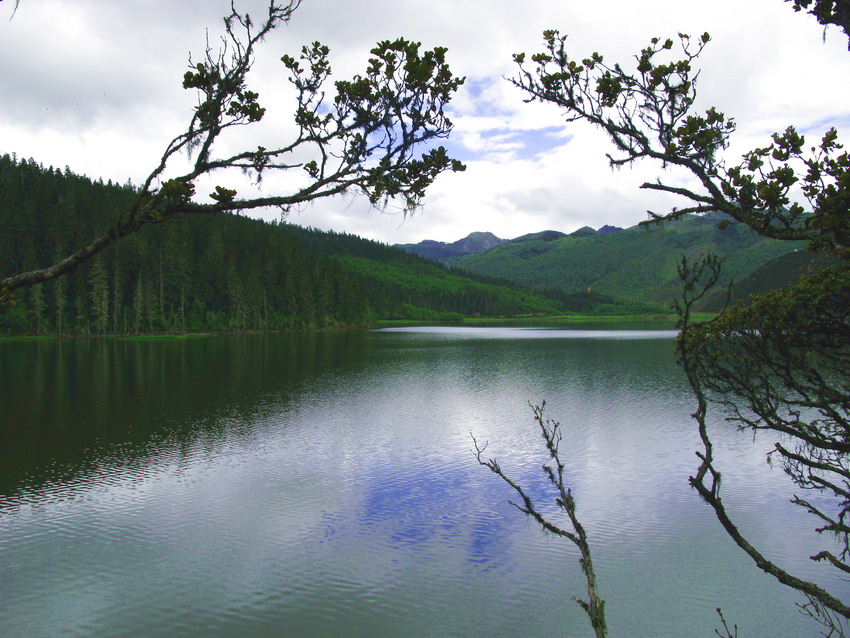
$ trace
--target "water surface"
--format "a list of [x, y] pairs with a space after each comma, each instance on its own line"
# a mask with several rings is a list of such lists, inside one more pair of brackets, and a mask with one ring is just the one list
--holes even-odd
[[[546, 399], [548, 416], [562, 422], [568, 476], [590, 537], [613, 636], [711, 636], [718, 625], [714, 609], [721, 606], [743, 635], [817, 635], [816, 628], [796, 613], [794, 595], [748, 564], [686, 483], [696, 467], [697, 436], [688, 416], [694, 405], [673, 356], [671, 331], [589, 326], [572, 329], [470, 328], [409, 328], [335, 334], [217, 336], [197, 339], [142, 341], [104, 339], [0, 343], [0, 636], [113, 635], [441, 636], [592, 635], [573, 597], [584, 595], [577, 553], [563, 541], [544, 535], [507, 504], [511, 490], [473, 460], [470, 432], [534, 495], [545, 499], [541, 446], [527, 403]], [[763, 452], [771, 446], [720, 422], [714, 428], [728, 505], [745, 531], [760, 539], [771, 557], [847, 596], [850, 587], [804, 558], [821, 548], [810, 540], [810, 521], [787, 502], [792, 492], [779, 471], [765, 467]]]

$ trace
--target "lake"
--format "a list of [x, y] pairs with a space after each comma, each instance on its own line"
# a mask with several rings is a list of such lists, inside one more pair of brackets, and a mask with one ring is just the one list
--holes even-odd
[[[429, 327], [334, 333], [232, 335], [176, 339], [90, 339], [0, 341], [0, 636], [591, 636], [589, 623], [572, 597], [585, 595], [577, 550], [561, 539], [546, 535], [508, 504], [511, 489], [475, 461], [470, 434], [542, 503], [548, 494], [540, 465], [547, 460], [528, 403], [547, 400], [547, 416], [563, 424], [562, 452], [580, 516], [588, 531], [612, 636], [714, 636], [719, 606], [744, 637], [817, 635], [817, 628], [793, 607], [801, 599], [759, 571], [729, 539], [686, 480], [697, 468], [698, 436], [689, 416], [695, 405], [673, 355], [673, 331], [620, 325], [571, 328]], [[741, 433], [718, 417], [712, 428], [727, 505], [746, 533], [759, 540], [769, 557], [847, 598], [850, 586], [805, 557], [834, 543], [812, 538], [813, 521], [788, 501], [793, 491], [779, 468], [766, 467], [765, 454], [775, 440]]]

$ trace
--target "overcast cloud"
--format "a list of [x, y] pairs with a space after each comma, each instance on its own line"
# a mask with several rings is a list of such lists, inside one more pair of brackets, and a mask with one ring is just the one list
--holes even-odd
[[[731, 150], [738, 154], [768, 141], [770, 133], [792, 124], [814, 140], [833, 124], [850, 133], [850, 60], [846, 38], [839, 31], [827, 31], [780, 0], [718, 0], [698, 3], [679, 0], [610, 0], [602, 5], [572, 0], [427, 0], [304, 0], [289, 25], [276, 32], [260, 47], [252, 85], [276, 122], [241, 130], [247, 147], [263, 143], [263, 136], [285, 132], [286, 116], [292, 112], [279, 58], [284, 53], [297, 54], [301, 45], [317, 40], [329, 45], [336, 79], [362, 72], [374, 42], [401, 36], [422, 42], [426, 47], [447, 46], [453, 71], [469, 79], [451, 107], [455, 130], [447, 147], [469, 166], [465, 173], [439, 177], [420, 211], [407, 219], [397, 211], [379, 213], [357, 198], [325, 200], [292, 213], [289, 221], [396, 243], [433, 239], [452, 241], [480, 229], [508, 238], [548, 228], [568, 232], [583, 226], [632, 225], [646, 217], [646, 210], [665, 211], [674, 203], [657, 193], [638, 191], [639, 184], [660, 174], [653, 164], [612, 173], [604, 156], [611, 149], [602, 133], [580, 124], [565, 125], [556, 109], [522, 103], [522, 95], [502, 78], [513, 74], [512, 53], [539, 51], [542, 31], [552, 27], [568, 34], [572, 53], [579, 58], [597, 50], [610, 61], [628, 62], [652, 37], [709, 31], [714, 39], [701, 57], [700, 98], [702, 108], [712, 104], [736, 118], [739, 130]], [[158, 160], [167, 142], [186, 127], [194, 97], [179, 87], [189, 54], [202, 55], [207, 31], [215, 38], [230, 0], [140, 0], [130, 3], [101, 0], [22, 0], [12, 20], [13, 1], [0, 2], [0, 151], [107, 180], [140, 183]], [[263, 0], [238, 0], [239, 11], [261, 14], [266, 4]], [[263, 189], [285, 188], [287, 180], [270, 180]]]

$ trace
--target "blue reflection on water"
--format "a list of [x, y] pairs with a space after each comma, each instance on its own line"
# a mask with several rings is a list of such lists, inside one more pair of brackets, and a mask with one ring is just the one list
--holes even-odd
[[466, 510], [472, 491], [483, 501], [498, 502], [504, 494], [498, 482], [489, 481], [481, 485], [471, 485], [469, 467], [460, 467], [421, 463], [413, 467], [409, 463], [395, 471], [379, 470], [369, 478], [359, 523], [370, 534], [380, 527], [387, 528], [383, 532], [391, 549], [410, 549], [416, 552], [427, 552], [436, 545], [453, 546], [468, 553], [466, 559], [472, 562], [484, 563], [504, 554], [508, 545], [503, 532], [509, 525], [505, 517], [494, 513], [485, 520]]

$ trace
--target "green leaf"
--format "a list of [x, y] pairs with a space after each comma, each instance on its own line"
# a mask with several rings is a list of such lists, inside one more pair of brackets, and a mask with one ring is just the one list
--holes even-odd
[[221, 203], [225, 203], [232, 202], [235, 198], [237, 191], [235, 190], [225, 188], [221, 186], [216, 186], [214, 192], [210, 194], [210, 198]]

